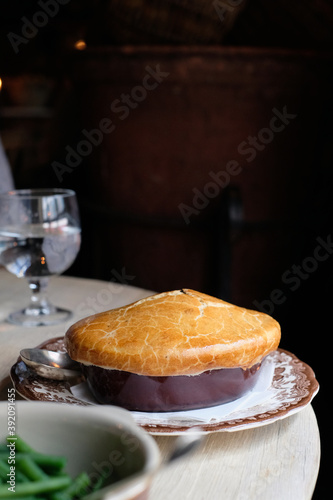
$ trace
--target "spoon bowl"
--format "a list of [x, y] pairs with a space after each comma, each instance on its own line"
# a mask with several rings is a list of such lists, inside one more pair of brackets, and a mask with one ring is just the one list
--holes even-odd
[[78, 363], [72, 360], [67, 353], [61, 353], [43, 349], [33, 348], [28, 349], [23, 349], [20, 351], [20, 355], [25, 364], [40, 376], [50, 379], [57, 380], [69, 380], [81, 376], [82, 374]]

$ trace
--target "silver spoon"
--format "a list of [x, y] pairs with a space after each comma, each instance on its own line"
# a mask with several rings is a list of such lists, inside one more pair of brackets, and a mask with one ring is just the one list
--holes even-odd
[[172, 462], [192, 452], [200, 446], [203, 442], [206, 437], [203, 432], [201, 427], [198, 426], [196, 429], [191, 428], [188, 430], [183, 432], [175, 441], [174, 446], [170, 454], [167, 458], [164, 465], [170, 464]]
[[20, 355], [25, 364], [29, 366], [32, 370], [42, 377], [55, 380], [68, 380], [82, 375], [78, 363], [72, 360], [67, 353], [61, 353], [43, 349], [33, 348], [28, 349], [23, 349], [20, 351]]

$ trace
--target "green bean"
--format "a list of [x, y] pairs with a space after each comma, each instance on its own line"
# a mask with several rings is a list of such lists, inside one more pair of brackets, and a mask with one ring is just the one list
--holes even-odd
[[16, 452], [32, 452], [34, 451], [32, 447], [25, 442], [22, 438], [16, 435], [15, 436], [9, 437], [7, 437], [7, 441], [10, 442], [14, 442], [15, 444], [15, 448]]
[[8, 473], [9, 466], [7, 462], [2, 458], [0, 458], [0, 471], [5, 471], [5, 469]]
[[[44, 469], [44, 468], [56, 471], [57, 470], [62, 470], [65, 466], [68, 460], [63, 456], [59, 456], [44, 454], [37, 452], [33, 451], [28, 453], [26, 452], [19, 452], [15, 453], [15, 460], [18, 460], [24, 457], [28, 456], [38, 465]], [[6, 453], [0, 452], [0, 460], [8, 460], [8, 452]]]
[[7, 466], [5, 470], [5, 465], [1, 460], [0, 462], [0, 484], [1, 482], [5, 482], [6, 479], [7, 481], [7, 473], [9, 472], [9, 468], [8, 470]]
[[0, 456], [0, 473], [7, 471], [6, 474], [9, 470], [8, 457], [8, 455], [4, 457]]
[[17, 465], [19, 466], [21, 472], [27, 476], [27, 478], [33, 481], [41, 481], [46, 480], [50, 477], [33, 461], [34, 460], [27, 455], [20, 458], [16, 458]]
[[[42, 497], [40, 497], [33, 495], [28, 495], [30, 496], [15, 497], [15, 500], [43, 500]], [[9, 499], [11, 496], [11, 491], [10, 494], [8, 497], [3, 497]]]
[[[4, 481], [2, 482], [7, 482], [8, 478], [7, 474], [8, 474], [10, 470], [9, 465], [6, 461], [6, 463], [2, 460], [0, 458], [0, 478]], [[21, 471], [16, 468], [15, 471], [15, 478], [17, 482], [24, 482], [29, 481], [28, 477], [21, 472]]]
[[[77, 500], [81, 499], [86, 495], [100, 489], [104, 483], [104, 478], [101, 476], [98, 480], [93, 483], [86, 472], [82, 472], [73, 479], [65, 472], [65, 467], [68, 459], [64, 456], [57, 456], [38, 452], [19, 436], [7, 437], [7, 442], [11, 444], [15, 443], [15, 452], [14, 454], [11, 446], [11, 454], [7, 445], [0, 445], [0, 500], [12, 498], [16, 500]], [[9, 487], [9, 477], [10, 473], [15, 476], [14, 481], [14, 486]], [[9, 464], [9, 457], [11, 461]]]
[[88, 488], [90, 484], [90, 479], [87, 473], [83, 472], [78, 475], [67, 488], [59, 492], [54, 493], [51, 498], [53, 500], [65, 500], [70, 499], [74, 497], [79, 498], [85, 494], [86, 494]]
[[29, 482], [30, 480], [26, 475], [17, 468], [16, 467], [15, 474], [15, 478], [18, 483]]
[[16, 436], [11, 436], [7, 437], [7, 441], [15, 443], [15, 450], [17, 451], [21, 451], [25, 453], [29, 453], [35, 450], [25, 441], [19, 436], [15, 435]]
[[70, 477], [50, 478], [46, 480], [40, 481], [34, 481], [26, 483], [20, 483], [15, 485], [15, 491], [9, 491], [7, 485], [0, 485], [0, 498], [11, 498], [22, 497], [31, 495], [35, 495], [48, 493], [63, 489], [69, 486], [72, 481]]
[[58, 471], [62, 470], [66, 465], [67, 463], [67, 458], [63, 456], [60, 456], [44, 454], [35, 452], [31, 452], [29, 455], [35, 462], [37, 464], [44, 469]]

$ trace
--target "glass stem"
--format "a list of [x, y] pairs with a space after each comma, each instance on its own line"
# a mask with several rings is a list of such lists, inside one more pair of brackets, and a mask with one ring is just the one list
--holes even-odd
[[26, 310], [26, 314], [34, 315], [38, 315], [51, 314], [55, 310], [54, 306], [48, 301], [46, 292], [48, 284], [48, 278], [42, 278], [38, 279], [28, 279], [28, 282], [31, 294], [30, 303]]

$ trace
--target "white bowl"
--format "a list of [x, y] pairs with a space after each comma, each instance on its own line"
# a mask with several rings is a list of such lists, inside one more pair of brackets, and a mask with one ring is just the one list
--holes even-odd
[[98, 492], [85, 497], [93, 500], [98, 499], [122, 500], [147, 498], [148, 491], [152, 477], [159, 467], [160, 463], [160, 455], [158, 447], [154, 439], [147, 433], [136, 425], [129, 412], [120, 408], [111, 406], [86, 407], [44, 402], [17, 401], [14, 406], [8, 406], [7, 402], [0, 402], [0, 442], [3, 443], [8, 433], [8, 427], [15, 427], [15, 433], [32, 446], [36, 450], [43, 453], [66, 456], [68, 460], [66, 471], [73, 477], [81, 472], [86, 471], [93, 481], [101, 474], [106, 474], [111, 481], [112, 472], [116, 472], [122, 479], [115, 483], [107, 485]]

